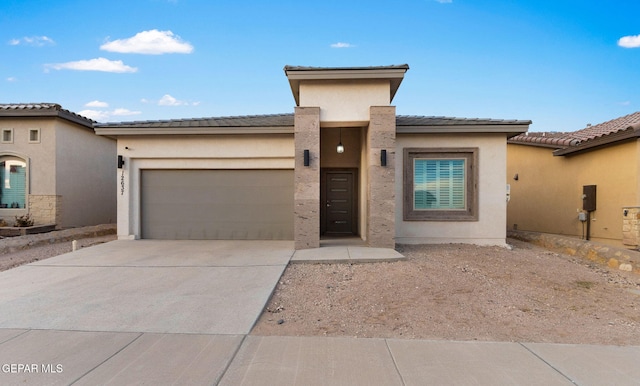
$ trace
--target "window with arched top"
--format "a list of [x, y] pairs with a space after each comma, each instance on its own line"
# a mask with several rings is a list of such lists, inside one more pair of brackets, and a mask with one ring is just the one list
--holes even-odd
[[0, 156], [0, 209], [22, 209], [26, 208], [27, 202], [27, 161], [15, 156]]

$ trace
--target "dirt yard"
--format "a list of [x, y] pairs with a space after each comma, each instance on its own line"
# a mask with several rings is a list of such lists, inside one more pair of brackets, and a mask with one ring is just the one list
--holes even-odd
[[400, 250], [409, 260], [390, 263], [356, 264], [292, 264], [285, 271], [270, 302], [251, 333], [255, 335], [304, 335], [403, 338], [411, 339], [505, 341], [629, 345], [640, 345], [640, 276], [594, 264], [582, 258], [555, 253], [517, 240], [508, 240], [514, 249], [460, 245], [404, 246]]
[[[62, 254], [67, 253], [72, 251], [72, 241], [53, 243], [46, 245], [27, 249], [10, 253], [0, 254], [0, 271], [7, 270], [19, 266]], [[81, 238], [77, 240], [77, 248], [84, 248], [110, 241], [117, 239], [116, 234], [89, 238]]]

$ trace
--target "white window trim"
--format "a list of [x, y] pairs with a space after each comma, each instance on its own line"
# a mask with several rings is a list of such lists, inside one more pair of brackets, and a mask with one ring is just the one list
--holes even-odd
[[[3, 128], [0, 137], [0, 143], [8, 144], [12, 144], [14, 141], [14, 132], [13, 128]], [[10, 132], [10, 138], [9, 140], [5, 140], [5, 134], [6, 132]]]
[[[13, 216], [26, 214], [29, 212], [30, 186], [30, 159], [27, 157], [21, 154], [10, 152], [0, 152], [0, 159], [5, 157], [10, 158], [18, 158], [16, 161], [26, 163], [26, 169], [25, 196], [25, 208], [0, 208], [0, 212], [4, 216]], [[4, 181], [0, 181], [0, 183], [4, 183]]]

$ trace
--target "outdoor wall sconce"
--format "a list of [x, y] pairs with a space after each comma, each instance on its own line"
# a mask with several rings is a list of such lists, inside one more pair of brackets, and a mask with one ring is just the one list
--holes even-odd
[[387, 165], [387, 151], [388, 150], [385, 149], [381, 150], [380, 159], [381, 166], [386, 167]]
[[307, 149], [305, 149], [303, 153], [304, 154], [303, 158], [304, 166], [308, 167], [310, 164], [310, 151]]
[[339, 144], [337, 146], [337, 153], [342, 154], [340, 153], [344, 153], [344, 146], [342, 145], [341, 138], [341, 127], [340, 129], [339, 140]]
[[519, 180], [519, 175], [516, 173], [513, 178], [516, 182], [517, 181]]
[[122, 155], [118, 155], [117, 161], [117, 165], [118, 169], [122, 169], [125, 163], [124, 158]]

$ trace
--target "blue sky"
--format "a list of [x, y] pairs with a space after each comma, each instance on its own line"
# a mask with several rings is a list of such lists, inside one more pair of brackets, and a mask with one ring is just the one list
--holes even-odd
[[616, 1], [500, 1], [482, 0], [320, 1], [111, 0], [107, 1], [67, 0], [54, 1], [0, 0], [0, 103], [52, 102], [102, 122], [281, 113], [293, 112], [294, 101], [282, 68], [286, 65], [321, 66], [367, 66], [409, 64], [410, 68], [393, 102], [399, 114], [533, 120], [531, 131], [573, 131], [640, 110], [640, 3], [636, 0]]

